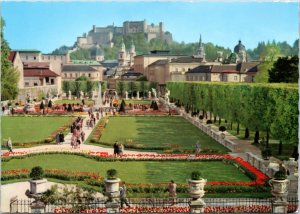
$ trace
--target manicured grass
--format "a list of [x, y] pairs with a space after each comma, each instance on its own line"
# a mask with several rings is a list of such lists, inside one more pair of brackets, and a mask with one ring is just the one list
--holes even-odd
[[5, 144], [8, 137], [11, 137], [12, 142], [27, 143], [36, 141], [40, 141], [47, 138], [53, 132], [70, 121], [72, 117], [41, 117], [43, 116], [25, 117], [21, 116], [19, 117], [15, 117], [3, 116], [2, 119], [2, 143]]
[[33, 156], [23, 159], [14, 159], [7, 162], [2, 162], [2, 170], [23, 169], [30, 169], [35, 166], [39, 165], [45, 169], [59, 169], [71, 171], [81, 171], [98, 172], [100, 175], [105, 177], [107, 169], [115, 168], [118, 172], [118, 177], [129, 183], [161, 183], [168, 182], [172, 179], [179, 183], [186, 183], [192, 171], [197, 170], [201, 171], [203, 177], [211, 181], [249, 181], [251, 180], [232, 165], [225, 164], [221, 161], [206, 161], [201, 162], [175, 161], [131, 161], [127, 162], [123, 161], [105, 162], [101, 162], [83, 157], [63, 154], [50, 154], [46, 155]]
[[[64, 99], [62, 100], [57, 100], [56, 99], [55, 104], [78, 104], [76, 103], [82, 104], [82, 100], [78, 99], [76, 100], [72, 100]], [[84, 102], [85, 100], [85, 105], [89, 105], [94, 104], [94, 101], [93, 100], [89, 100], [85, 99]]]
[[[125, 100], [124, 98], [125, 103], [127, 104], [131, 103], [132, 104], [149, 104], [150, 105], [151, 104], [151, 100]], [[123, 100], [119, 100], [118, 103], [120, 104], [122, 101]]]
[[[107, 125], [102, 134], [100, 141], [112, 145], [116, 140], [123, 143], [131, 139], [134, 143], [143, 145], [148, 148], [155, 147], [170, 147], [172, 144], [174, 149], [184, 149], [193, 150], [198, 140], [203, 150], [206, 147], [210, 149], [217, 150], [221, 152], [226, 153], [228, 150], [198, 129], [183, 118], [179, 117], [146, 116], [144, 117], [110, 117]], [[174, 148], [177, 144], [178, 148]]]

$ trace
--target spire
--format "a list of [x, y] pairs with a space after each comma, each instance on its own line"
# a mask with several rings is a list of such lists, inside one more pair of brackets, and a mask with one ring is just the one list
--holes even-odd
[[126, 51], [124, 41], [122, 36], [121, 50], [119, 51], [124, 52]]
[[196, 55], [193, 57], [197, 58], [201, 58], [203, 62], [207, 61], [205, 59], [205, 51], [204, 47], [202, 43], [202, 37], [200, 33], [199, 44]]
[[202, 38], [200, 33], [199, 46], [199, 48], [202, 47]]

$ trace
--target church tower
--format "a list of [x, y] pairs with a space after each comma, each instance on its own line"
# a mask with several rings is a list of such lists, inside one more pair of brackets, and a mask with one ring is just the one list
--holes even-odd
[[205, 52], [204, 46], [202, 42], [202, 38], [200, 33], [200, 36], [199, 43], [196, 55], [194, 55], [195, 58], [199, 58], [203, 60], [200, 61], [205, 62], [206, 62], [205, 55], [206, 55]]
[[238, 61], [241, 62], [245, 62], [247, 61], [246, 56], [246, 49], [244, 45], [242, 43], [240, 39], [238, 43], [234, 48], [234, 54], [235, 52], [238, 56]]
[[126, 51], [125, 45], [123, 40], [123, 36], [122, 38], [121, 49], [119, 50], [118, 57], [119, 66], [123, 66], [125, 65]]
[[130, 53], [129, 52], [130, 57], [129, 66], [132, 66], [134, 63], [134, 58], [136, 55], [135, 46], [133, 42], [133, 40], [131, 40], [131, 44]]

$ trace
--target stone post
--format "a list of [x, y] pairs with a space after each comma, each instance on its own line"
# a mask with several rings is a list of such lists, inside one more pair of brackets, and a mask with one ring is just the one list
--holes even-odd
[[288, 177], [286, 178], [289, 180], [288, 189], [288, 196], [295, 197], [297, 197], [298, 185], [298, 175], [297, 170], [298, 164], [296, 160], [295, 162], [295, 158], [289, 158], [289, 160], [288, 161], [284, 161], [285, 166], [287, 169], [289, 173]]

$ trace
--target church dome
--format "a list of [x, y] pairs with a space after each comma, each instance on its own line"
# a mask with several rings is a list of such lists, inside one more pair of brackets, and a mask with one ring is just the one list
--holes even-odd
[[238, 54], [239, 53], [243, 51], [247, 51], [246, 50], [245, 46], [241, 43], [241, 40], [239, 40], [239, 42], [234, 48], [234, 52]]

